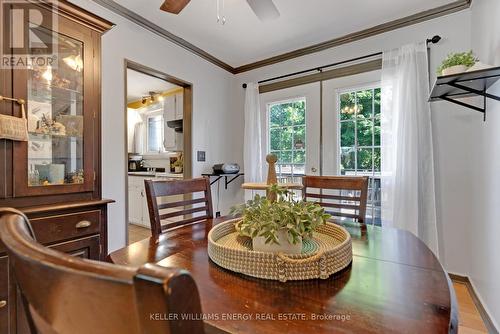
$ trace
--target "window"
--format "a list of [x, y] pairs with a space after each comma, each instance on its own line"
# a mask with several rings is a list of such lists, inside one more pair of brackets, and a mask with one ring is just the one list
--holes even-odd
[[147, 153], [159, 153], [164, 152], [163, 140], [164, 134], [163, 123], [163, 115], [160, 113], [155, 113], [147, 116]]
[[358, 175], [370, 177], [368, 198], [367, 215], [367, 221], [380, 226], [380, 175], [381, 171], [380, 130], [380, 100], [381, 92], [380, 88], [369, 88], [367, 89], [343, 92], [338, 95], [340, 120], [340, 160], [340, 173], [343, 175]]
[[287, 177], [293, 178], [294, 175], [304, 175], [305, 171], [306, 153], [306, 98], [299, 98], [297, 99], [269, 104], [267, 106], [269, 126], [269, 143], [268, 152], [275, 154], [278, 158], [276, 169], [278, 176], [286, 178]]

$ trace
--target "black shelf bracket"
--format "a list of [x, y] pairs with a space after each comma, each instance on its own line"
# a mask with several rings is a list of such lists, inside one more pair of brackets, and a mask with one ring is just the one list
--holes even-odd
[[465, 107], [475, 110], [479, 112], [483, 113], [483, 121], [486, 121], [486, 98], [483, 94], [484, 98], [483, 103], [483, 107], [478, 107], [474, 105], [463, 102], [447, 96], [441, 96], [440, 98], [446, 101]]
[[236, 174], [220, 174], [222, 175], [216, 174], [202, 174], [203, 176], [214, 177], [216, 178], [214, 180], [210, 182], [210, 185], [212, 185], [217, 182], [222, 178], [224, 178], [224, 183], [226, 191], [227, 189], [229, 184], [231, 183], [239, 177], [244, 175], [243, 173], [240, 173]]
[[479, 107], [460, 101], [444, 96], [440, 97], [444, 100], [478, 111], [483, 113], [483, 121], [487, 121], [486, 120], [487, 98], [493, 99], [499, 101], [500, 101], [500, 97], [486, 92], [486, 90], [480, 90], [469, 87], [456, 82], [448, 82], [447, 85], [467, 92], [476, 95], [483, 97], [483, 108]]

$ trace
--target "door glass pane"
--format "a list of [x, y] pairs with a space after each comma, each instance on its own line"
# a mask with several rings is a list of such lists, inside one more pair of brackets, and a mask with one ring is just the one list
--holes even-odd
[[84, 182], [84, 150], [83, 89], [83, 75], [84, 71], [82, 42], [63, 35], [57, 34], [57, 40], [58, 55], [57, 63], [52, 66], [38, 66], [34, 63], [28, 71], [27, 94], [27, 108], [29, 139], [28, 146], [28, 172], [29, 186], [44, 186], [64, 184], [76, 184]]
[[356, 105], [356, 101], [355, 94], [353, 93], [345, 93], [340, 95], [340, 119], [343, 120], [347, 120], [352, 119], [355, 117]]
[[293, 179], [294, 175], [303, 175], [305, 171], [306, 151], [306, 102], [305, 98], [300, 98], [281, 102], [272, 103], [267, 106], [267, 110], [269, 115], [269, 131], [268, 135], [269, 139], [269, 143], [268, 152], [277, 155], [276, 171], [280, 180], [288, 180]]
[[352, 148], [347, 147], [349, 148], [341, 148], [341, 159], [340, 171], [342, 175], [352, 175], [355, 171], [355, 150]]
[[358, 118], [366, 119], [374, 117], [373, 116], [373, 91], [371, 90], [364, 90], [356, 92], [356, 103], [357, 109], [356, 107]]
[[344, 121], [346, 122], [341, 122], [341, 144], [340, 142], [341, 147], [354, 146], [355, 142], [355, 122], [351, 121]]
[[371, 148], [367, 149], [363, 148], [364, 149], [358, 149], [357, 156], [357, 171], [360, 172], [366, 172], [371, 173], [372, 171], [372, 150]]
[[371, 119], [363, 119], [361, 118], [357, 120], [357, 136], [358, 146], [372, 146], [373, 144], [373, 120]]

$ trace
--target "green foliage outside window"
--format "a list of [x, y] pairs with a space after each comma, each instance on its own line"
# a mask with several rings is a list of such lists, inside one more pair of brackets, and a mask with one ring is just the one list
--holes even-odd
[[292, 101], [283, 103], [272, 104], [269, 109], [269, 121], [270, 151], [278, 157], [277, 165], [304, 165], [306, 156], [305, 148], [306, 142], [306, 128], [305, 121], [306, 103], [305, 99]]

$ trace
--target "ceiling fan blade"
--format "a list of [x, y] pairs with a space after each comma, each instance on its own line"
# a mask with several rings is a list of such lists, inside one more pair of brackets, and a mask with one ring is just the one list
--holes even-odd
[[280, 13], [275, 5], [272, 0], [247, 0], [247, 2], [258, 18], [262, 21], [267, 21], [275, 19], [279, 17]]
[[174, 14], [179, 14], [190, 1], [191, 0], [165, 0], [161, 6], [160, 9], [167, 12]]

